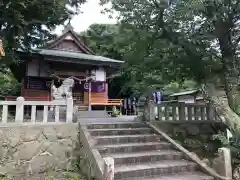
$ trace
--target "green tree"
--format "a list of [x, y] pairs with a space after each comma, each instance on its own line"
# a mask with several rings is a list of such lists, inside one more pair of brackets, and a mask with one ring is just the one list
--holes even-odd
[[184, 91], [192, 90], [195, 89], [199, 89], [199, 87], [197, 83], [191, 80], [186, 80], [182, 82], [179, 82], [181, 83], [174, 81], [176, 82], [172, 82], [168, 84], [163, 87], [163, 91], [169, 93], [167, 94], [174, 93]]
[[0, 74], [0, 98], [3, 99], [4, 99], [5, 96], [15, 96], [19, 95], [20, 91], [20, 85], [17, 81], [13, 76], [11, 72], [9, 71], [11, 70], [7, 70], [7, 71], [3, 73], [1, 71]]
[[80, 33], [80, 36], [84, 39], [87, 44], [96, 54], [104, 56], [121, 60], [122, 59], [119, 48], [118, 49], [118, 44], [116, 44], [117, 37], [119, 32], [119, 25], [111, 24], [93, 24], [85, 31]]
[[[133, 93], [138, 96], [141, 92], [151, 87], [151, 89], [161, 89], [165, 90], [169, 92], [177, 92], [181, 90], [186, 90], [194, 88], [196, 86], [193, 81], [185, 81], [191, 83], [180, 82], [182, 83], [174, 82], [174, 83], [166, 81], [159, 78], [159, 71], [155, 77], [151, 77], [148, 73], [142, 74], [138, 74], [137, 79], [130, 78], [129, 75], [139, 68], [137, 64], [132, 63], [136, 60], [136, 62], [141, 62], [142, 54], [137, 53], [138, 55], [133, 55], [136, 47], [135, 43], [142, 37], [144, 33], [139, 29], [134, 26], [127, 24], [92, 24], [88, 30], [80, 33], [81, 38], [83, 38], [85, 42], [96, 54], [119, 60], [126, 60], [127, 67], [131, 67], [131, 69], [127, 68], [124, 68], [124, 71], [113, 75], [115, 76], [112, 80], [109, 87], [109, 96], [115, 98], [117, 94], [121, 96], [126, 95], [130, 95]], [[173, 87], [175, 83], [178, 86]], [[132, 83], [137, 81], [140, 83]], [[147, 82], [149, 86], [145, 86]], [[140, 82], [144, 79], [145, 77], [144, 82]], [[145, 78], [149, 77], [148, 79]], [[145, 51], [142, 52], [145, 53]]]
[[[123, 27], [122, 25], [118, 24], [94, 24], [89, 27], [89, 29], [85, 31], [80, 33], [81, 38], [83, 38], [85, 42], [96, 54], [114, 59], [120, 60], [124, 60], [126, 55], [128, 52], [131, 46], [131, 42], [135, 42], [130, 39], [133, 37], [134, 33], [131, 29]], [[129, 78], [126, 74], [118, 73], [120, 74], [113, 74], [116, 76], [111, 78], [109, 86], [109, 95], [111, 98], [115, 98], [132, 94], [131, 89], [126, 86], [125, 85]], [[123, 89], [119, 88], [121, 87], [125, 87]]]
[[[191, 0], [171, 0], [167, 1], [147, 0], [115, 1], [111, 0], [114, 10], [119, 12], [122, 23], [134, 25], [136, 28], [141, 29], [141, 35], [135, 43], [132, 54], [132, 58], [127, 63], [127, 70], [131, 75], [133, 82], [138, 85], [142, 83], [142, 87], [150, 87], [150, 84], [155, 84], [157, 79], [158, 82], [167, 80], [180, 82], [186, 79], [194, 79], [201, 86], [205, 96], [216, 108], [219, 115], [224, 117], [232, 131], [240, 132], [240, 118], [236, 109], [237, 103], [235, 100], [238, 93], [237, 88], [239, 85], [239, 78], [240, 70], [238, 54], [239, 51], [238, 46], [240, 39], [239, 27], [240, 7], [240, 2], [236, 0], [227, 1], [223, 0], [205, 0], [201, 1]], [[224, 86], [228, 101], [229, 107], [216, 95], [216, 86], [219, 79]]]
[[51, 39], [52, 35], [51, 30], [64, 22], [79, 11], [80, 5], [86, 1], [84, 0], [31, 0], [33, 1], [25, 0], [2, 0], [0, 3], [0, 37], [3, 41], [4, 48], [6, 53], [5, 57], [1, 59], [0, 67], [3, 72], [5, 67], [13, 62], [13, 60], [17, 60], [13, 52], [18, 49], [29, 50], [31, 47], [41, 45], [45, 41]]

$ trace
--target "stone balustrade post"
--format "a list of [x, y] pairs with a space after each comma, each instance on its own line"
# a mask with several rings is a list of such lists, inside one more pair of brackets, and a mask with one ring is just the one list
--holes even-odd
[[8, 105], [3, 105], [2, 112], [2, 123], [7, 123], [8, 115]]
[[210, 103], [208, 104], [207, 105], [207, 120], [211, 120], [211, 121], [215, 120], [215, 114], [214, 116], [215, 110], [214, 112], [214, 108]]
[[24, 103], [25, 99], [22, 97], [17, 97], [16, 102], [16, 108], [15, 121], [16, 123], [20, 123], [23, 122], [24, 118]]
[[223, 147], [224, 148], [219, 148], [218, 152], [218, 156], [213, 162], [213, 167], [219, 175], [220, 175], [227, 178], [232, 179], [232, 169], [231, 158], [231, 154], [230, 149]]
[[148, 112], [149, 110], [148, 114], [149, 112], [149, 116], [148, 119], [149, 117], [148, 121], [154, 121], [156, 116], [155, 111], [155, 104], [153, 100], [150, 100], [148, 103]]
[[73, 121], [73, 112], [74, 108], [73, 103], [73, 99], [74, 98], [70, 97], [66, 99], [66, 107], [67, 105], [66, 112], [66, 122], [70, 122], [69, 123]]
[[104, 157], [104, 167], [103, 180], [114, 180], [114, 159], [110, 157], [106, 157], [105, 159]]

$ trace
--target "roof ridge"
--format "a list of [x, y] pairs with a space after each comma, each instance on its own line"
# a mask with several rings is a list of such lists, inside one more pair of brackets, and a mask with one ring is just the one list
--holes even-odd
[[96, 61], [108, 62], [117, 63], [124, 63], [124, 61], [122, 61], [105, 57], [103, 56], [98, 56], [91, 54], [86, 54], [81, 52], [67, 51], [58, 50], [52, 49], [41, 49], [39, 48], [34, 50], [36, 51], [32, 53], [37, 53], [42, 55], [57, 56], [76, 59], [82, 59]]
[[87, 54], [95, 54], [88, 46], [84, 44], [84, 43], [81, 39], [73, 29], [70, 28], [68, 29], [63, 33], [55, 39], [47, 42], [43, 47], [42, 45], [42, 49], [50, 49], [52, 48], [63, 41], [64, 41], [64, 40], [68, 33], [70, 33], [73, 38], [73, 41], [77, 44], [78, 48], [79, 48]]

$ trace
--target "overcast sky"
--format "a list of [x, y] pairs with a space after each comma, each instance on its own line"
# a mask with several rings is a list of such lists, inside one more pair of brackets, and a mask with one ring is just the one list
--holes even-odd
[[[110, 19], [109, 20], [108, 15], [101, 14], [101, 9], [102, 11], [103, 7], [99, 5], [99, 0], [87, 0], [87, 2], [81, 6], [81, 11], [84, 13], [81, 13], [77, 16], [73, 17], [73, 18], [71, 21], [72, 26], [73, 26], [75, 31], [78, 32], [84, 31], [85, 30], [92, 24], [97, 23], [101, 24], [102, 23], [116, 23], [116, 19]], [[63, 28], [62, 27], [58, 27], [55, 32], [60, 35]]]

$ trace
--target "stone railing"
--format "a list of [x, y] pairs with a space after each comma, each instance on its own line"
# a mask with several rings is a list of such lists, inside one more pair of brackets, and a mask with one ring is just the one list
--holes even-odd
[[146, 103], [143, 109], [143, 113], [145, 120], [156, 120], [169, 122], [168, 121], [174, 122], [191, 121], [220, 121], [220, 120], [217, 116], [214, 109], [208, 104], [198, 103], [184, 104], [186, 103], [170, 103], [168, 102], [160, 104], [156, 104], [152, 101], [150, 101], [147, 105]]
[[217, 156], [212, 160], [213, 162], [213, 167], [211, 167], [204, 162], [193, 152], [191, 152], [185, 148], [177, 141], [171, 138], [168, 134], [163, 131], [164, 127], [159, 128], [150, 122], [146, 123], [152, 128], [153, 128], [156, 133], [161, 135], [166, 140], [170, 143], [172, 144], [172, 146], [183, 153], [186, 158], [198, 164], [199, 169], [213, 177], [217, 180], [232, 180], [232, 172], [231, 155], [230, 150], [227, 148], [219, 148]]
[[72, 98], [69, 98], [63, 101], [25, 101], [24, 97], [19, 97], [14, 101], [0, 101], [1, 115], [1, 124], [12, 123], [45, 123], [52, 122], [56, 123], [61, 122], [72, 122], [73, 118], [73, 102]]
[[78, 127], [79, 133], [79, 139], [82, 145], [83, 145], [83, 149], [84, 149], [81, 155], [82, 156], [87, 157], [90, 164], [91, 170], [91, 172], [88, 172], [88, 176], [90, 177], [91, 176], [95, 178], [97, 180], [114, 180], [114, 159], [110, 157], [107, 157], [103, 158], [100, 154], [98, 150], [94, 148], [94, 140], [91, 139], [91, 135], [90, 134], [87, 130], [87, 127], [79, 122], [79, 129]]

